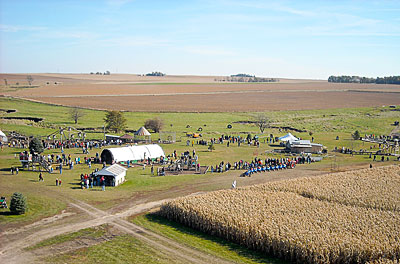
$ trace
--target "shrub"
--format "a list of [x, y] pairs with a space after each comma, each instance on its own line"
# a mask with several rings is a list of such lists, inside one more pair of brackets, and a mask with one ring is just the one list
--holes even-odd
[[32, 154], [37, 153], [41, 154], [44, 150], [43, 144], [39, 138], [33, 138], [29, 143], [29, 149]]
[[146, 129], [148, 129], [152, 130], [156, 133], [160, 132], [164, 125], [164, 123], [161, 119], [157, 118], [153, 119], [149, 119], [145, 121], [145, 125], [144, 125]]
[[12, 195], [10, 206], [10, 211], [13, 213], [18, 215], [23, 214], [25, 213], [27, 208], [26, 199], [23, 195], [22, 193], [16, 192]]

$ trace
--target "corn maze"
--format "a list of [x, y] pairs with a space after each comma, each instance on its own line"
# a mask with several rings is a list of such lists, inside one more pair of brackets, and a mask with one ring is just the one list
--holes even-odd
[[162, 216], [199, 230], [284, 259], [301, 263], [398, 263], [400, 255], [400, 166], [395, 166], [384, 167], [332, 174], [311, 178], [305, 178], [208, 193], [203, 195], [184, 197], [164, 204], [159, 211]]

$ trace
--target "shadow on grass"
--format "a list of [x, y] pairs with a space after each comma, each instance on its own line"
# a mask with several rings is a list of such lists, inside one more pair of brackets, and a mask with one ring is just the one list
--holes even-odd
[[227, 247], [231, 251], [235, 252], [239, 255], [246, 258], [250, 259], [258, 263], [284, 264], [291, 262], [285, 261], [258, 251], [248, 249], [248, 248], [218, 237], [209, 235], [205, 233], [196, 230], [182, 225], [178, 223], [168, 220], [160, 216], [155, 213], [151, 213], [145, 215], [148, 221], [149, 221], [172, 228], [176, 231], [186, 235], [190, 235], [206, 240], [214, 242], [222, 246]]
[[1, 213], [0, 211], [0, 215], [8, 216], [13, 215], [17, 215], [15, 214], [10, 211], [2, 211]]

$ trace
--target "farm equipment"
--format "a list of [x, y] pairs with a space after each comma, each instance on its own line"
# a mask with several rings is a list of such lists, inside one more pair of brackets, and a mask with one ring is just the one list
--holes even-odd
[[197, 138], [202, 137], [202, 134], [196, 133], [187, 133], [186, 136], [188, 137]]
[[0, 200], [0, 208], [8, 208], [6, 200], [6, 197], [1, 197]]

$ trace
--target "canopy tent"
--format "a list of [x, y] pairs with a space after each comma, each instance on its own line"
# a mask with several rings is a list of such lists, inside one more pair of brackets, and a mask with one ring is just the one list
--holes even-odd
[[142, 126], [143, 127], [138, 128], [140, 129], [135, 133], [135, 135], [140, 136], [151, 136], [151, 135], [146, 128]]
[[7, 143], [8, 141], [8, 139], [6, 135], [0, 130], [0, 142], [3, 143]]
[[291, 142], [294, 141], [298, 141], [299, 139], [295, 137], [290, 133], [287, 134], [287, 135], [280, 137], [279, 138], [280, 141], [287, 141]]
[[151, 143], [151, 135], [148, 130], [144, 127], [142, 127], [144, 126], [140, 127], [138, 131], [134, 134], [135, 136], [135, 142], [142, 142]]
[[126, 134], [122, 136], [118, 139], [123, 140], [121, 141], [125, 143], [128, 142], [132, 142], [134, 139], [134, 137], [128, 134]]
[[104, 175], [105, 185], [110, 186], [116, 186], [124, 182], [126, 174], [127, 169], [117, 164], [115, 164], [110, 166], [106, 167], [99, 171], [94, 173], [94, 176], [97, 183], [100, 184], [100, 180]]
[[101, 160], [107, 164], [111, 164], [116, 162], [127, 161], [136, 161], [143, 160], [148, 158], [152, 159], [156, 159], [161, 157], [165, 157], [165, 154], [163, 150], [159, 145], [155, 144], [149, 144], [151, 145], [133, 146], [117, 148], [108, 148], [103, 150], [101, 154]]

